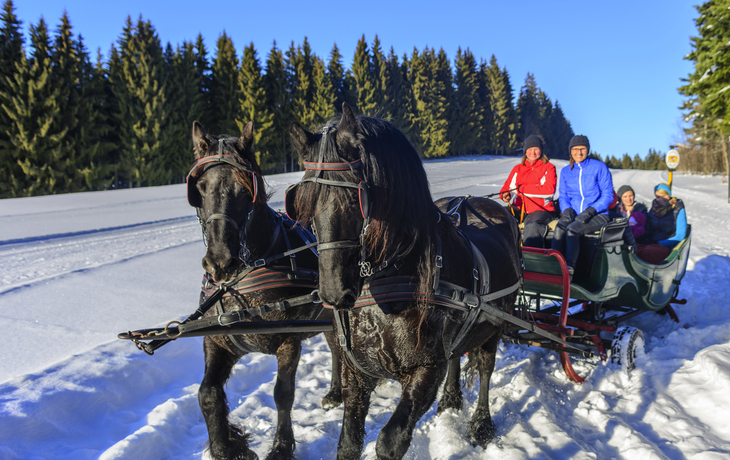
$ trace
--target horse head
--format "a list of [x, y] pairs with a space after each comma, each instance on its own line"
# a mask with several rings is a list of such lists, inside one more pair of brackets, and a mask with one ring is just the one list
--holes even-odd
[[[352, 308], [364, 281], [387, 265], [395, 263], [412, 252], [427, 253], [431, 239], [420, 237], [436, 223], [437, 213], [430, 197], [425, 171], [416, 151], [401, 132], [385, 120], [355, 115], [347, 104], [343, 103], [342, 116], [328, 122], [319, 133], [311, 133], [294, 121], [290, 126], [290, 134], [293, 145], [300, 155], [306, 170], [302, 181], [287, 189], [286, 206], [290, 217], [311, 223], [317, 235], [319, 253], [320, 296], [325, 304], [344, 309]], [[427, 260], [418, 270], [432, 265]], [[414, 197], [417, 202], [414, 206], [409, 199]]]
[[293, 145], [300, 155], [306, 171], [302, 181], [288, 190], [286, 200], [288, 217], [311, 223], [318, 241], [320, 280], [320, 296], [325, 304], [341, 308], [351, 308], [359, 294], [359, 275], [357, 270], [363, 237], [367, 230], [371, 206], [368, 185], [364, 177], [357, 134], [357, 124], [352, 110], [346, 104], [343, 109], [343, 115], [339, 121], [329, 121], [319, 133], [311, 133], [296, 122], [290, 124], [290, 134]]
[[196, 208], [198, 218], [202, 226], [207, 248], [206, 254], [202, 261], [203, 268], [218, 282], [225, 281], [238, 270], [245, 259], [246, 248], [245, 243], [247, 222], [255, 206], [265, 204], [266, 199], [263, 189], [262, 175], [253, 155], [253, 122], [249, 122], [245, 127], [240, 137], [214, 136], [207, 133], [199, 122], [195, 121], [192, 128], [195, 162], [187, 177], [188, 200], [190, 205]]

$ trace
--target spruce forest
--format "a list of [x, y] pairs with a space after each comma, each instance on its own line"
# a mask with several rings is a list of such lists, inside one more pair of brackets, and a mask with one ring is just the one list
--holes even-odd
[[514, 154], [527, 134], [542, 134], [549, 157], [564, 158], [573, 132], [558, 102], [553, 103], [529, 73], [516, 100], [509, 74], [493, 55], [488, 62], [473, 55], [468, 48], [458, 50], [452, 62], [443, 50], [427, 48], [399, 56], [392, 47], [386, 52], [377, 35], [371, 43], [361, 37], [349, 68], [335, 43], [326, 59], [313, 53], [307, 40], [280, 48], [276, 42], [262, 57], [251, 42], [240, 51], [223, 31], [210, 51], [202, 36], [179, 45], [163, 44], [150, 20], [128, 18], [120, 35], [105, 55], [98, 51], [93, 57], [65, 13], [54, 31], [43, 18], [31, 25], [28, 40], [23, 36], [12, 0], [3, 2], [0, 37], [0, 197], [16, 197], [178, 183], [183, 181], [192, 161], [191, 122], [198, 119], [211, 134], [239, 135], [249, 119], [254, 122], [257, 160], [266, 174], [299, 170], [298, 158], [289, 144], [288, 126], [294, 119], [312, 131], [339, 112], [344, 100], [361, 114], [386, 118], [403, 131], [425, 158], [480, 154]]

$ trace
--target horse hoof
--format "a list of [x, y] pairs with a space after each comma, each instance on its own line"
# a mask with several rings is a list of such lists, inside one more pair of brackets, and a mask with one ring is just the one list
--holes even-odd
[[340, 406], [342, 403], [342, 398], [341, 393], [337, 394], [330, 392], [323, 398], [321, 404], [324, 409], [327, 410], [333, 409]]
[[484, 448], [494, 439], [496, 433], [496, 429], [491, 419], [490, 419], [477, 423], [471, 425], [471, 441], [473, 446], [480, 446]]
[[293, 448], [286, 448], [282, 446], [279, 446], [272, 449], [267, 456], [265, 460], [290, 460], [294, 459]]

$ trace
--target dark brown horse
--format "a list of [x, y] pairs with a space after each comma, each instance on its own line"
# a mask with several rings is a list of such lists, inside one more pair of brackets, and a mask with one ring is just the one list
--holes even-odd
[[[306, 231], [269, 208], [263, 179], [253, 153], [253, 124], [248, 122], [240, 138], [208, 135], [199, 123], [194, 121], [192, 135], [196, 162], [188, 177], [188, 200], [197, 210], [207, 245], [207, 251], [202, 263], [207, 273], [201, 300], [224, 284], [231, 288], [214, 309], [206, 313], [207, 317], [224, 313], [243, 314], [250, 321], [291, 321], [316, 319], [323, 310], [320, 303], [311, 302], [291, 308], [256, 310], [286, 299], [307, 297], [316, 287], [318, 264], [316, 253], [308, 248], [290, 255], [285, 254], [296, 248], [304, 248], [310, 241]], [[295, 445], [290, 414], [295, 394], [295, 376], [301, 352], [301, 341], [316, 333], [281, 333], [262, 335], [210, 336], [204, 339], [205, 373], [199, 391], [199, 402], [208, 428], [210, 453], [214, 459], [251, 459], [257, 456], [248, 446], [248, 436], [230, 424], [224, 385], [237, 361], [248, 352], [266, 353], [277, 356], [278, 368], [274, 397], [278, 415], [277, 429], [268, 459], [292, 459]], [[337, 354], [333, 352], [333, 371], [330, 391], [323, 401], [325, 408], [339, 406], [341, 399]], [[330, 348], [336, 352], [333, 333], [326, 333]], [[322, 316], [332, 316], [326, 311]]]
[[[459, 228], [433, 203], [421, 159], [402, 133], [386, 121], [355, 115], [345, 103], [342, 116], [327, 123], [321, 133], [310, 133], [295, 122], [290, 125], [291, 140], [303, 159], [306, 172], [302, 181], [287, 192], [287, 207], [300, 221], [311, 222], [319, 240], [320, 296], [325, 304], [334, 307], [343, 352], [348, 356], [342, 368], [343, 396], [345, 411], [337, 459], [360, 459], [371, 392], [379, 378], [397, 379], [402, 385], [401, 401], [377, 438], [377, 458], [398, 459], [406, 455], [417, 420], [430, 408], [445, 377], [450, 358], [456, 360], [467, 351], [480, 379], [479, 400], [470, 425], [471, 439], [482, 446], [492, 439], [495, 431], [489, 411], [488, 390], [501, 330], [501, 321], [485, 308], [488, 303], [494, 313], [511, 311], [521, 279], [519, 233], [513, 218], [498, 204], [488, 199], [469, 199], [469, 211], [462, 216]], [[452, 368], [456, 383], [446, 387], [450, 397], [440, 408], [461, 405], [457, 366]], [[469, 240], [481, 251], [489, 266], [475, 263], [479, 258]]]

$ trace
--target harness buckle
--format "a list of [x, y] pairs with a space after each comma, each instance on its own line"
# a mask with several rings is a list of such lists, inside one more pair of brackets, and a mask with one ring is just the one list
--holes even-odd
[[474, 279], [478, 281], [479, 279], [479, 273], [477, 269], [475, 267], [473, 270], [473, 275]]
[[443, 268], [442, 261], [442, 257], [441, 255], [437, 255], [435, 260], [437, 269], [438, 268]]
[[266, 261], [263, 259], [259, 259], [253, 262], [253, 266], [254, 268], [258, 268], [263, 266], [266, 265]]

